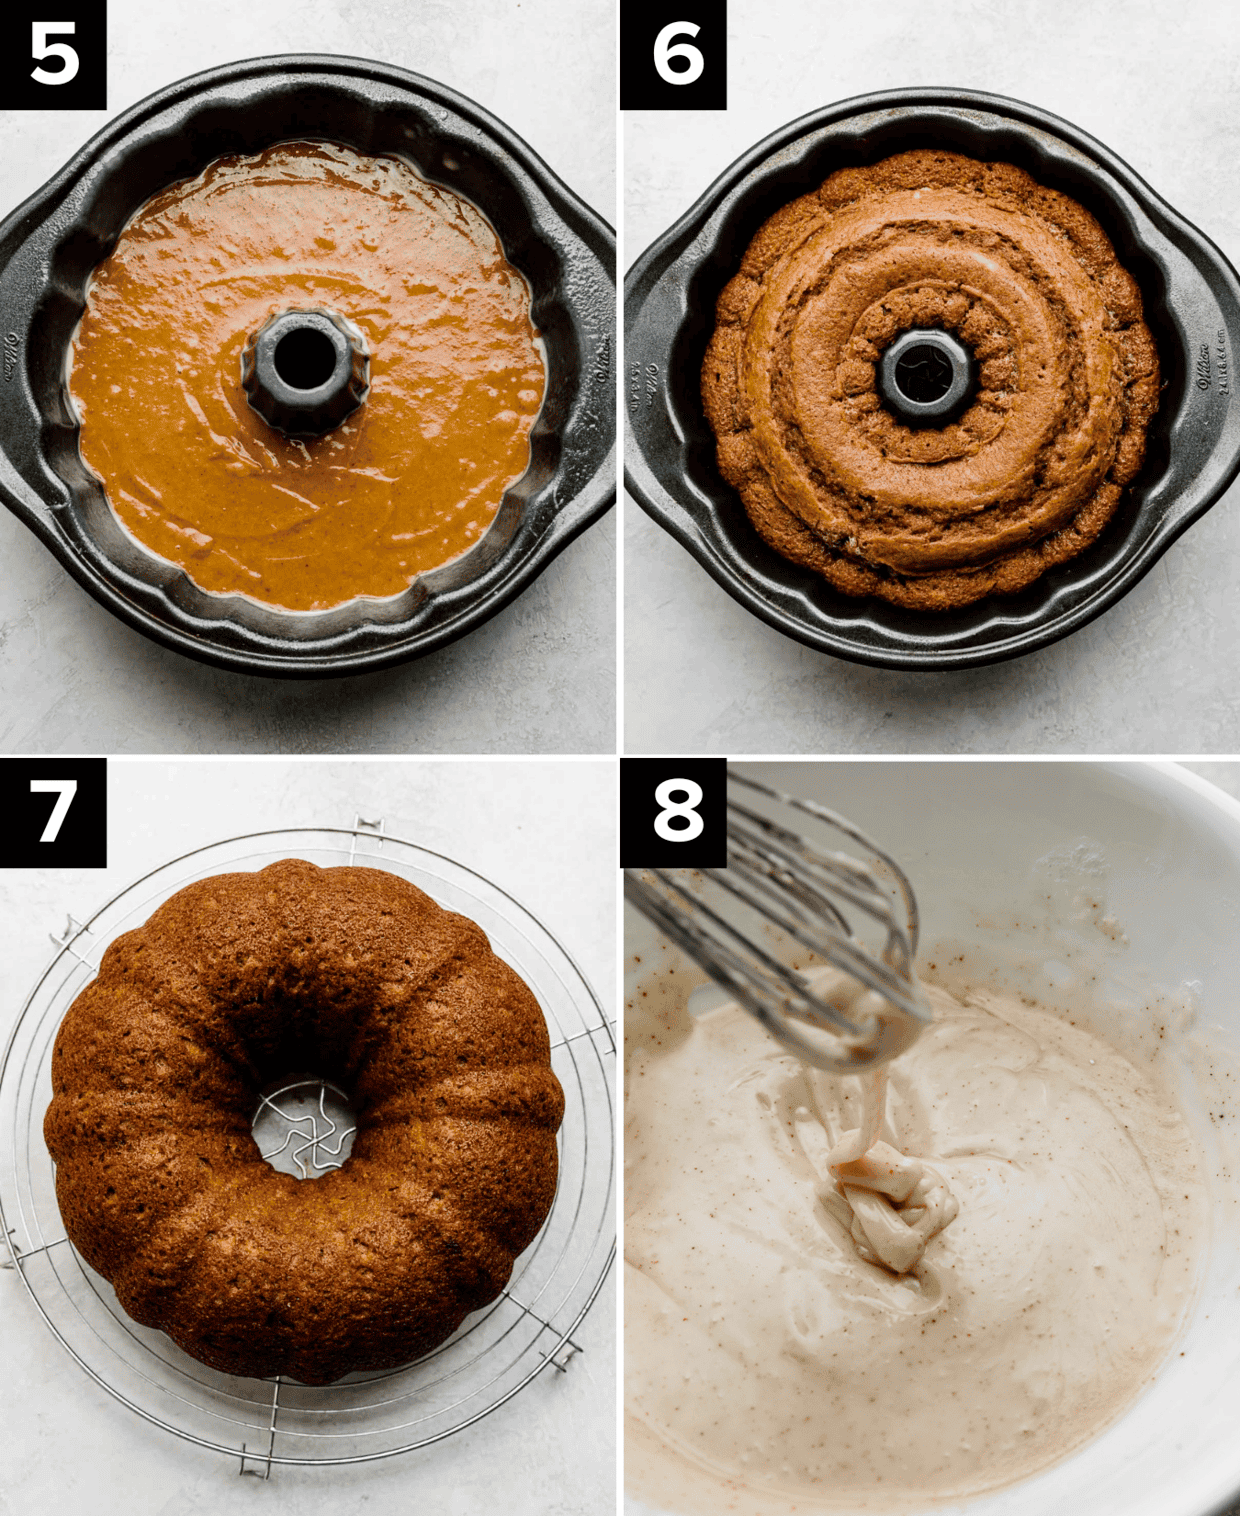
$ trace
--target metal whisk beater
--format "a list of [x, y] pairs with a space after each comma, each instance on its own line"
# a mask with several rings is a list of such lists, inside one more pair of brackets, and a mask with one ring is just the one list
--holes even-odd
[[[728, 795], [727, 811], [727, 868], [696, 870], [625, 870], [625, 897], [751, 1012], [778, 1042], [808, 1064], [837, 1073], [857, 1073], [890, 1060], [910, 1044], [931, 1018], [912, 971], [920, 924], [915, 896], [905, 872], [852, 823], [820, 804], [785, 795], [729, 767], [728, 781], [834, 828], [871, 855], [889, 873], [900, 905], [870, 865], [847, 853], [828, 851], [805, 838], [797, 815], [774, 821]], [[730, 897], [850, 977], [820, 994], [813, 970], [799, 971], [783, 963], [758, 943]], [[879, 943], [876, 952], [855, 933], [846, 912], [849, 908], [874, 922]]]

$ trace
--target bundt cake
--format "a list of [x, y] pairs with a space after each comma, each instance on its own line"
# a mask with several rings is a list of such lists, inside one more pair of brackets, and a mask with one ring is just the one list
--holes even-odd
[[[447, 1338], [468, 1314], [495, 1299], [547, 1215], [555, 1192], [562, 1091], [551, 1069], [547, 1028], [531, 989], [493, 951], [477, 923], [447, 911], [398, 875], [362, 867], [324, 868], [290, 858], [256, 872], [224, 874], [190, 884], [106, 949], [96, 978], [75, 998], [52, 1052], [54, 1097], [44, 1120], [61, 1212], [70, 1238], [87, 1263], [111, 1282], [125, 1311], [216, 1370], [247, 1376], [289, 1375], [310, 1385], [410, 1362]], [[260, 1090], [291, 1071], [309, 1069], [349, 1092], [358, 1129], [344, 1167], [304, 1181], [276, 1171], [262, 1157], [250, 1132]]]
[[[954, 611], [992, 595], [1014, 594], [1086, 550], [1103, 532], [1142, 465], [1148, 428], [1159, 404], [1159, 360], [1138, 287], [1089, 210], [1015, 166], [927, 148], [833, 173], [819, 188], [784, 207], [761, 227], [721, 295], [701, 377], [705, 414], [717, 437], [717, 461], [761, 537], [782, 556], [816, 571], [842, 592], [927, 612]], [[964, 410], [930, 424], [909, 422], [884, 392], [884, 354], [915, 333], [943, 334], [974, 373], [960, 393]], [[910, 359], [927, 365], [926, 345], [912, 341]], [[939, 380], [925, 399], [948, 387], [941, 359]]]

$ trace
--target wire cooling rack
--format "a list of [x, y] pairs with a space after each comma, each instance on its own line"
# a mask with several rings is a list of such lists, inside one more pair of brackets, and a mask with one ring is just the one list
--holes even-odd
[[[83, 922], [70, 918], [55, 955], [24, 1005], [0, 1063], [0, 1220], [14, 1265], [49, 1328], [89, 1376], [138, 1415], [181, 1438], [239, 1459], [240, 1473], [268, 1478], [273, 1466], [358, 1463], [408, 1452], [442, 1440], [502, 1406], [544, 1370], [564, 1371], [580, 1349], [571, 1336], [607, 1278], [615, 1253], [614, 1030], [580, 971], [554, 937], [511, 896], [461, 864], [383, 833], [383, 824], [358, 818], [352, 828], [287, 829], [235, 837], [184, 855], [142, 877]], [[469, 1317], [449, 1341], [407, 1368], [355, 1375], [327, 1387], [309, 1387], [283, 1377], [262, 1380], [223, 1375], [187, 1356], [164, 1335], [130, 1321], [107, 1283], [84, 1263], [66, 1236], [54, 1194], [54, 1167], [42, 1139], [42, 1119], [51, 1098], [50, 1055], [60, 1021], [114, 937], [144, 922], [160, 903], [195, 879], [230, 870], [256, 870], [287, 856], [326, 866], [359, 864], [400, 873], [447, 908], [472, 917], [536, 994], [551, 1032], [552, 1064], [566, 1095], [557, 1192], [549, 1216], [496, 1302]]]

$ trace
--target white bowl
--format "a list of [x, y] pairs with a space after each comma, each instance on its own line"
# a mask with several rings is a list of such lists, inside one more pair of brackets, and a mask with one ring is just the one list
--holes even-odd
[[[1180, 1102], [1202, 1148], [1210, 1201], [1210, 1230], [1190, 1317], [1155, 1382], [1108, 1430], [1039, 1476], [959, 1504], [926, 1503], [939, 1516], [1045, 1516], [1049, 1510], [1098, 1516], [1216, 1516], [1240, 1497], [1240, 805], [1188, 771], [1171, 764], [988, 761], [840, 762], [741, 765], [778, 789], [823, 802], [850, 818], [896, 856], [912, 879], [922, 911], [922, 960], [946, 966], [948, 945], [963, 955], [951, 973], [1028, 992], [1044, 1004], [1069, 1005], [1118, 1046], [1152, 1018], [1165, 1025], [1175, 1049]], [[628, 1516], [662, 1516], [629, 1496]]]

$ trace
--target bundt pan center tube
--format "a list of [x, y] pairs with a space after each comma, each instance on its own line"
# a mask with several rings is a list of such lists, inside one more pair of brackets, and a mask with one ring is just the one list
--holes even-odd
[[321, 310], [286, 310], [271, 317], [249, 341], [243, 352], [242, 386], [251, 407], [275, 429], [291, 437], [323, 435], [340, 424], [364, 402], [369, 385], [369, 357], [362, 334], [335, 311]]
[[[626, 486], [649, 515], [681, 542], [724, 589], [756, 616], [807, 646], [854, 661], [906, 670], [963, 668], [1020, 656], [1066, 636], [1114, 604], [1145, 574], [1177, 537], [1224, 493], [1240, 468], [1240, 420], [1232, 398], [1234, 347], [1240, 335], [1240, 279], [1223, 254], [1102, 144], [1057, 116], [1003, 97], [949, 89], [913, 89], [856, 97], [803, 117], [759, 143], [723, 173], [690, 210], [635, 262], [626, 279]], [[841, 170], [869, 168], [904, 154], [926, 151], [1020, 169], [1038, 185], [1069, 198], [1097, 222], [1137, 289], [1158, 357], [1162, 386], [1138, 474], [1125, 486], [1114, 516], [1088, 546], [1015, 591], [933, 611], [837, 590], [826, 578], [766, 545], [721, 469], [701, 381], [719, 300], [761, 228]], [[877, 399], [914, 438], [950, 425], [988, 381], [967, 344], [932, 320], [901, 333], [873, 367]]]
[[[0, 301], [5, 312], [4, 384], [0, 386], [0, 497], [99, 602], [145, 635], [192, 657], [240, 672], [316, 678], [370, 671], [420, 656], [476, 628], [525, 589], [561, 550], [614, 503], [614, 239], [611, 231], [509, 128], [471, 101], [435, 82], [382, 62], [308, 54], [240, 61], [182, 80], [142, 101], [104, 128], [58, 174], [0, 225]], [[530, 437], [530, 466], [506, 492], [492, 523], [468, 551], [419, 575], [398, 595], [356, 597], [332, 608], [290, 612], [247, 595], [204, 591], [180, 567], [141, 547], [117, 521], [99, 482], [80, 457], [78, 416], [66, 389], [71, 346], [85, 307], [87, 285], [132, 216], [156, 194], [231, 155], [255, 155], [286, 142], [323, 142], [373, 157], [405, 159], [425, 178], [478, 207], [531, 291], [530, 318], [542, 341], [546, 392]], [[324, 437], [372, 402], [366, 344], [338, 312], [291, 304], [273, 315], [306, 330], [252, 331], [244, 365], [246, 400], [284, 438]]]

